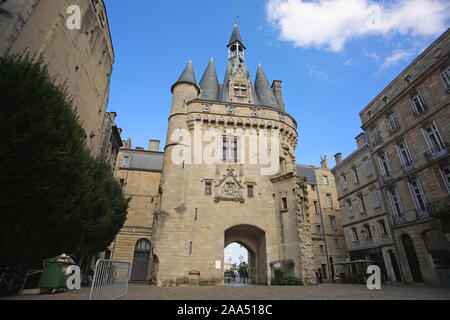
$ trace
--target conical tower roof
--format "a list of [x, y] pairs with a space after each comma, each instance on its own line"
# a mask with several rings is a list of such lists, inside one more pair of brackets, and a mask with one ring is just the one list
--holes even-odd
[[197, 85], [194, 71], [192, 62], [190, 59], [187, 65], [181, 75], [177, 81], [172, 87], [172, 93], [175, 86], [180, 83], [190, 83], [196, 86], [198, 90], [198, 85]]
[[227, 46], [228, 47], [234, 43], [238, 41], [243, 47], [245, 49], [246, 49], [245, 45], [244, 45], [238, 28], [237, 24], [235, 24], [230, 40]]
[[215, 65], [212, 57], [207, 67], [199, 84], [202, 91], [201, 96], [202, 99], [211, 100], [218, 100], [219, 98], [220, 88], [217, 75]]
[[258, 68], [254, 87], [259, 100], [262, 105], [280, 109], [277, 99], [272, 89], [269, 84], [268, 80], [263, 70], [261, 65], [259, 65]]

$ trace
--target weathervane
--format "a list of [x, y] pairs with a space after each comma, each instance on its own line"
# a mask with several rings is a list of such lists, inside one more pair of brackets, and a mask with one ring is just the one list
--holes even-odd
[[237, 16], [233, 19], [235, 20], [235, 24], [239, 23], [238, 22], [238, 18], [239, 20], [240, 16]]

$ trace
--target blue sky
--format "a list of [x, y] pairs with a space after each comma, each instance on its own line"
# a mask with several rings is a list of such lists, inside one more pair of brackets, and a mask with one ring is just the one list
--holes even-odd
[[223, 81], [227, 55], [227, 46], [237, 15], [240, 32], [247, 49], [246, 63], [253, 80], [260, 61], [269, 80], [281, 80], [286, 111], [296, 119], [299, 125], [299, 142], [296, 152], [296, 162], [320, 166], [320, 156], [327, 155], [333, 167], [335, 153], [342, 151], [344, 158], [355, 149], [354, 139], [361, 131], [358, 113], [416, 57], [449, 27], [450, 2], [445, 0], [412, 0], [390, 1], [360, 0], [320, 0], [312, 1], [290, 0], [216, 0], [176, 1], [138, 0], [128, 1], [106, 0], [109, 22], [116, 55], [108, 110], [118, 112], [117, 124], [123, 129], [122, 139], [132, 138], [133, 146], [147, 147], [149, 138], [161, 140], [161, 149], [165, 143], [171, 100], [170, 87], [178, 78], [188, 61], [192, 59], [197, 80], [199, 81], [211, 57], [215, 60], [219, 81]]
[[[248, 251], [238, 243], [232, 243], [225, 248], [224, 253], [224, 262], [228, 264], [229, 262], [230, 264], [230, 257], [231, 259], [231, 264], [232, 264], [236, 263], [238, 266], [241, 261], [248, 263]], [[242, 261], [241, 259], [240, 257], [242, 257]]]

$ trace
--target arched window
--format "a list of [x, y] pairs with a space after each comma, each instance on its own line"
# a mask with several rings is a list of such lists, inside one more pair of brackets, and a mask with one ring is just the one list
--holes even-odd
[[146, 239], [143, 238], [143, 239], [138, 240], [136, 244], [135, 249], [137, 251], [150, 251], [151, 247], [150, 241]]

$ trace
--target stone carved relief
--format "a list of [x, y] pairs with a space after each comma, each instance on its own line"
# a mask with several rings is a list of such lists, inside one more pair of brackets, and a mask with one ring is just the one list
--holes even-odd
[[243, 187], [234, 174], [234, 170], [231, 166], [226, 169], [227, 173], [223, 175], [223, 177], [218, 183], [215, 187], [215, 193], [214, 200], [215, 202], [224, 201], [232, 201], [239, 202], [243, 203], [245, 201], [243, 195]]

